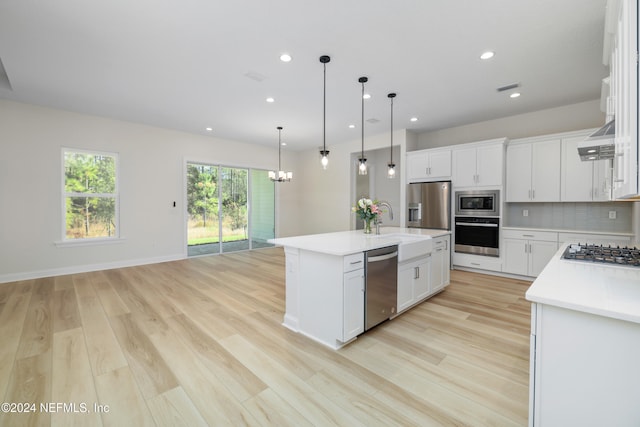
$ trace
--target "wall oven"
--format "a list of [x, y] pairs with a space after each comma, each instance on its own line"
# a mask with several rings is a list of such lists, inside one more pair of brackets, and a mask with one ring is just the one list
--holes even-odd
[[455, 252], [497, 257], [499, 256], [500, 203], [499, 190], [477, 190], [473, 191], [456, 191], [455, 196], [455, 219], [454, 248]]
[[455, 217], [455, 252], [499, 257], [499, 218], [481, 217]]

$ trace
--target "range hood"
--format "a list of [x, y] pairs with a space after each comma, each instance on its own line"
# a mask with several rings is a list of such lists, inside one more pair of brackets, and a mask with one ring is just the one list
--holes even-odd
[[578, 153], [582, 161], [590, 161], [608, 159], [612, 159], [615, 154], [615, 147], [614, 143], [615, 133], [615, 120], [612, 120], [590, 135], [583, 141], [578, 144]]

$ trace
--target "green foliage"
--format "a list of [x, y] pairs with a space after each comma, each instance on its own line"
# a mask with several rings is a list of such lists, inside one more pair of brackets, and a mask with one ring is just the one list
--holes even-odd
[[67, 193], [66, 202], [66, 238], [109, 237], [115, 235], [115, 228], [116, 200], [115, 196], [116, 186], [116, 160], [114, 156], [72, 152], [65, 152], [65, 193]]

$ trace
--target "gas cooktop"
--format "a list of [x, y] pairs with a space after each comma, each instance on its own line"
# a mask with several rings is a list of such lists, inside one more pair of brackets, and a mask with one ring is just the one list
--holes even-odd
[[580, 261], [628, 266], [640, 267], [640, 249], [633, 247], [634, 248], [624, 247], [624, 248], [590, 244], [578, 244], [570, 244], [563, 253], [562, 258], [564, 259]]

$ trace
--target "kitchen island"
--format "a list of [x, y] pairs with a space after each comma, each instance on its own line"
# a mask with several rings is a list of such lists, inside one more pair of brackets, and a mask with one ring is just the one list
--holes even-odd
[[562, 259], [562, 255], [568, 244], [564, 244], [525, 293], [527, 300], [532, 301], [530, 371], [530, 402], [529, 425], [536, 426], [574, 425], [587, 426], [640, 426], [640, 300], [640, 268]]
[[[376, 249], [398, 245], [398, 312], [409, 308], [443, 289], [449, 281], [450, 251], [450, 231], [392, 227], [384, 227], [380, 235], [365, 234], [360, 230], [272, 239], [271, 243], [284, 246], [286, 259], [286, 305], [283, 325], [334, 349], [338, 349], [354, 339], [364, 331], [365, 252]], [[391, 313], [392, 317], [399, 313]]]

